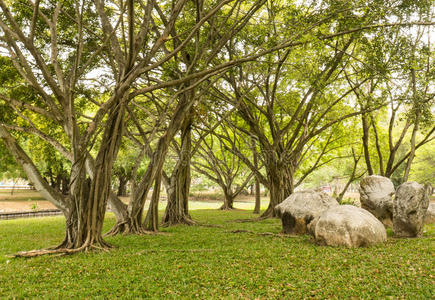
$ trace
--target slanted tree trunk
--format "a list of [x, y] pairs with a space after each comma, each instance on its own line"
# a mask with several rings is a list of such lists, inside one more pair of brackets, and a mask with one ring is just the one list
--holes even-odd
[[119, 185], [117, 193], [117, 196], [126, 196], [127, 194], [127, 186], [128, 180], [126, 176], [119, 175], [121, 176], [118, 177], [119, 181]]
[[363, 141], [363, 145], [364, 155], [368, 173], [369, 175], [373, 175], [374, 173], [373, 168], [371, 164], [370, 154], [369, 145], [369, 133], [370, 127], [368, 119], [366, 114], [361, 114], [362, 119], [363, 137], [362, 136]]
[[359, 161], [361, 158], [361, 156], [357, 156], [355, 153], [354, 149], [352, 147], [353, 162], [354, 160], [352, 172], [348, 180], [340, 194], [338, 195], [336, 199], [338, 203], [341, 203], [345, 194], [352, 183], [352, 182], [361, 177], [366, 173], [364, 171], [361, 175], [356, 175], [356, 173]]
[[414, 126], [414, 127], [411, 138], [411, 145], [410, 154], [407, 162], [406, 165], [404, 174], [402, 182], [403, 181], [404, 182], [408, 181], [408, 179], [411, 168], [412, 163], [415, 156], [416, 144], [415, 139], [416, 141], [416, 135], [418, 130], [419, 124], [420, 115], [421, 114], [417, 113], [416, 120]]
[[408, 180], [408, 179], [411, 168], [412, 163], [415, 156], [416, 144], [416, 135], [419, 129], [419, 125], [421, 116], [421, 110], [417, 101], [416, 81], [415, 70], [411, 68], [411, 73], [413, 89], [414, 102], [414, 106], [416, 110], [414, 123], [414, 127], [412, 132], [411, 141], [411, 147], [409, 156], [408, 160], [406, 164], [405, 170], [403, 178], [403, 182], [409, 181]]

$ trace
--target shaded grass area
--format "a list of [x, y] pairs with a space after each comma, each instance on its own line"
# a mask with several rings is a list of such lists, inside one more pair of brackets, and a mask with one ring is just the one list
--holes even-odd
[[[62, 240], [64, 221], [62, 217], [0, 221], [0, 298], [26, 297], [49, 298], [116, 298], [162, 298], [166, 299], [217, 298], [253, 299], [258, 298], [313, 298], [317, 299], [354, 297], [361, 298], [386, 298], [433, 299], [435, 279], [434, 269], [435, 229], [434, 225], [426, 226], [424, 239], [396, 239], [389, 237], [388, 243], [376, 247], [355, 249], [338, 248], [315, 246], [309, 236], [286, 237], [280, 236], [265, 236], [248, 233], [230, 233], [236, 229], [253, 231], [257, 233], [270, 232], [279, 233], [281, 229], [280, 220], [274, 219], [259, 222], [237, 223], [232, 220], [255, 217], [249, 211], [196, 210], [191, 212], [193, 218], [202, 223], [218, 225], [222, 227], [188, 226], [178, 226], [162, 229], [165, 235], [121, 236], [106, 238], [116, 248], [108, 252], [96, 252], [82, 253], [71, 256], [50, 257], [46, 256], [29, 259], [11, 259], [4, 256], [18, 251], [35, 249], [54, 245]], [[106, 231], [114, 222], [114, 217], [109, 214], [105, 226]]]

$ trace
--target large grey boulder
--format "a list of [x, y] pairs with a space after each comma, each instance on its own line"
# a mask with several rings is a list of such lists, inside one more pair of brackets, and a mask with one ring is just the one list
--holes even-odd
[[361, 207], [369, 211], [385, 225], [390, 226], [392, 225], [393, 203], [392, 197], [395, 192], [394, 186], [390, 179], [382, 176], [375, 175], [371, 175], [366, 177], [361, 180], [360, 185], [360, 197]]
[[425, 215], [424, 222], [426, 224], [434, 224], [435, 222], [435, 203], [430, 203], [427, 210]]
[[397, 187], [396, 195], [394, 199], [393, 228], [394, 235], [398, 237], [417, 237], [422, 236], [424, 223], [424, 218], [429, 205], [429, 199], [426, 187], [416, 182], [406, 182]]
[[339, 205], [337, 201], [324, 192], [307, 190], [309, 191], [299, 191], [294, 193], [281, 203], [275, 207], [275, 211], [282, 221], [283, 231], [284, 233], [297, 234], [303, 234], [307, 233], [307, 225], [317, 216], [322, 212], [330, 207]]
[[372, 214], [366, 210], [352, 205], [343, 205], [332, 207], [322, 213], [309, 224], [309, 230], [318, 244], [332, 246], [361, 247], [375, 245], [386, 241], [387, 237], [386, 231], [384, 225]]

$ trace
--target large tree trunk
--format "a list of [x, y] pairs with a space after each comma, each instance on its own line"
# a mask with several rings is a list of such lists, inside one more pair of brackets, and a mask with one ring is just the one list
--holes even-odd
[[69, 211], [65, 214], [66, 224], [66, 231], [64, 241], [54, 249], [65, 249], [74, 251], [87, 250], [93, 248], [109, 248], [110, 246], [103, 240], [101, 232], [104, 219], [105, 203], [102, 201], [92, 199], [91, 190], [91, 180], [82, 173], [79, 178], [75, 177], [74, 190], [70, 196], [71, 201]]
[[62, 248], [80, 250], [87, 250], [92, 248], [103, 249], [110, 247], [103, 239], [102, 234], [102, 230], [107, 203], [111, 192], [111, 181], [112, 169], [114, 161], [118, 152], [123, 130], [124, 108], [124, 104], [122, 100], [118, 107], [113, 108], [110, 112], [103, 136], [101, 146], [97, 155], [94, 167], [93, 178], [86, 178], [86, 155], [83, 155], [83, 149], [75, 149], [74, 154], [75, 161], [72, 168], [70, 190], [71, 207], [66, 217], [67, 218], [66, 237], [64, 241], [60, 246]]
[[231, 187], [226, 187], [222, 190], [224, 190], [224, 202], [222, 206], [219, 208], [222, 210], [230, 210], [234, 209], [233, 205], [234, 199], [234, 197]]
[[169, 180], [168, 189], [167, 187], [168, 200], [167, 205], [163, 219], [163, 225], [167, 226], [179, 224], [186, 224], [191, 225], [195, 223], [191, 218], [188, 211], [188, 201], [191, 179], [190, 170], [191, 148], [191, 125], [192, 119], [190, 115], [184, 122], [181, 131], [181, 146], [179, 160], [176, 165]]
[[268, 174], [270, 185], [269, 187], [270, 191], [270, 200], [269, 205], [265, 212], [261, 216], [261, 218], [277, 217], [274, 208], [283, 201], [294, 192], [294, 185], [292, 171], [282, 165], [274, 165], [276, 166], [269, 167]]
[[65, 197], [57, 190], [53, 189], [41, 175], [31, 160], [6, 129], [0, 126], [0, 137], [4, 140], [6, 145], [17, 161], [23, 168], [30, 180], [46, 199], [62, 210], [66, 218], [66, 231], [64, 241], [54, 249], [31, 251], [17, 254], [17, 256], [33, 256], [37, 255], [64, 252], [70, 253], [94, 248], [103, 249], [111, 247], [102, 239], [102, 229], [107, 201], [110, 191], [111, 172], [114, 160], [118, 151], [123, 129], [122, 124], [124, 111], [122, 103], [119, 108], [111, 110], [102, 139], [102, 145], [97, 155], [92, 179], [86, 177], [85, 163], [86, 159], [86, 150], [81, 147], [76, 134], [73, 134], [73, 154], [74, 158], [72, 162], [69, 196]]
[[124, 234], [137, 233], [143, 233], [144, 231], [158, 229], [158, 225], [155, 224], [155, 221], [158, 216], [158, 207], [155, 202], [158, 202], [153, 192], [155, 201], [152, 200], [144, 224], [142, 223], [144, 206], [147, 196], [152, 184], [156, 179], [157, 177], [161, 177], [163, 164], [168, 150], [169, 144], [172, 139], [181, 126], [188, 113], [193, 104], [193, 101], [185, 99], [179, 102], [170, 124], [168, 126], [165, 134], [160, 137], [156, 149], [150, 158], [150, 162], [146, 171], [141, 181], [131, 194], [132, 194], [130, 202], [127, 209], [128, 217], [121, 222], [117, 222], [113, 228], [107, 234], [114, 235], [120, 233]]

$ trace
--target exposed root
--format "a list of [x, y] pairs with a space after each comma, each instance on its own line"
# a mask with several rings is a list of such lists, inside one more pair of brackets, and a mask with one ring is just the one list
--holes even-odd
[[177, 225], [186, 225], [190, 226], [197, 225], [197, 222], [188, 217], [184, 217], [180, 219], [175, 221], [176, 220], [170, 220], [162, 223], [161, 226], [163, 227], [167, 227]]
[[198, 223], [197, 224], [196, 222], [195, 226], [207, 227], [216, 228], [224, 228], [224, 226], [215, 224]]
[[108, 232], [104, 234], [104, 237], [111, 236], [115, 236], [119, 234], [124, 235], [140, 235], [145, 234], [146, 230], [140, 225], [127, 220], [122, 222], [117, 222]]
[[147, 230], [143, 230], [141, 234], [142, 235], [169, 235], [167, 236], [171, 235], [171, 234], [167, 232], [155, 231]]
[[257, 218], [241, 219], [236, 219], [229, 222], [232, 222], [237, 223], [241, 223], [256, 222], [265, 220], [269, 218], [270, 217], [263, 217], [261, 216]]
[[84, 251], [89, 251], [93, 249], [101, 250], [107, 252], [114, 246], [112, 246], [101, 239], [99, 239], [99, 242], [94, 242], [92, 243], [88, 241], [81, 246], [77, 248], [71, 247], [71, 243], [64, 241], [59, 245], [51, 248], [35, 250], [25, 251], [19, 252], [8, 256], [13, 258], [23, 257], [27, 258], [40, 256], [47, 255], [54, 255], [59, 256], [64, 255], [68, 255]]
[[127, 221], [123, 221], [125, 222], [117, 222], [109, 231], [104, 234], [104, 237], [111, 236], [115, 236], [115, 235], [123, 233], [128, 230], [129, 226], [130, 227]]
[[19, 252], [11, 255], [9, 256], [17, 258], [20, 257], [25, 257], [27, 258], [40, 256], [47, 255], [54, 255], [52, 254], [65, 255], [72, 254], [86, 250], [86, 248], [82, 247], [75, 249], [60, 248], [58, 249], [47, 249], [35, 250]]
[[227, 231], [225, 232], [234, 233], [245, 233], [262, 236], [271, 236], [275, 237], [284, 238], [292, 237], [293, 236], [281, 233], [278, 233], [278, 234], [270, 232], [266, 232], [260, 233], [248, 230], [243, 230], [239, 229], [237, 230]]
[[180, 252], [187, 253], [206, 252], [210, 252], [217, 251], [214, 249], [161, 249], [163, 250], [155, 249], [145, 249], [147, 250], [142, 250], [136, 253], [138, 255], [146, 253], [153, 253], [172, 252]]
[[230, 207], [222, 206], [218, 209], [221, 210], [228, 211], [237, 210], [233, 207]]

